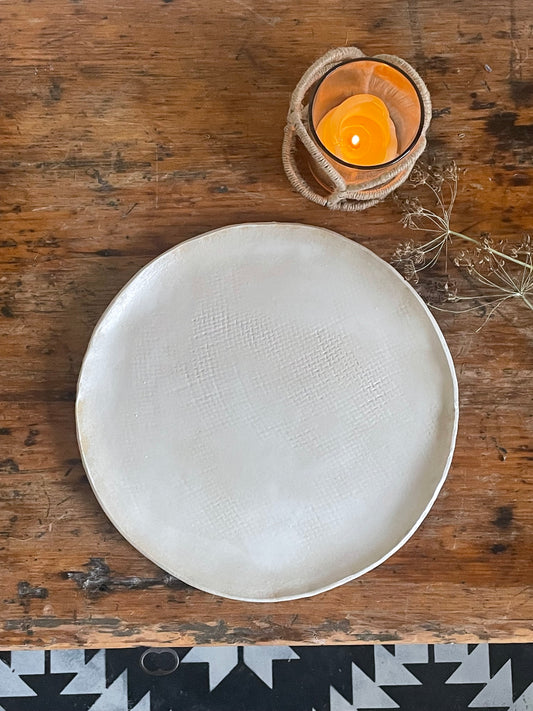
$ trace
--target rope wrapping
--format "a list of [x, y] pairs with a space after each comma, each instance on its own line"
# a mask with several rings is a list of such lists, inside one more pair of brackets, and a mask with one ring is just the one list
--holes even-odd
[[[343, 62], [366, 56], [360, 49], [353, 47], [340, 47], [329, 51], [310, 66], [299, 81], [291, 97], [282, 147], [282, 159], [285, 172], [293, 188], [306, 199], [333, 210], [360, 211], [368, 208], [376, 204], [400, 186], [408, 177], [414, 165], [426, 147], [425, 135], [431, 120], [431, 101], [429, 91], [418, 73], [404, 59], [384, 53], [373, 58], [383, 60], [403, 70], [416, 86], [421, 96], [424, 109], [424, 121], [420, 137], [408, 154], [386, 170], [362, 183], [355, 185], [347, 183], [316, 145], [309, 131], [308, 124], [308, 107], [304, 102], [309, 89], [327, 72]], [[299, 140], [317, 167], [328, 179], [333, 187], [330, 194], [325, 196], [317, 192], [302, 175], [296, 162], [296, 145]]]

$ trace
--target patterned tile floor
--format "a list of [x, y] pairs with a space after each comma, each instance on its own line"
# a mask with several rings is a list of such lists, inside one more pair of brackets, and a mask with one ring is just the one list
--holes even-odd
[[533, 644], [511, 645], [440, 645], [305, 647], [201, 647], [154, 651], [143, 648], [124, 650], [90, 650], [0, 652], [0, 711], [333, 711], [395, 709], [406, 711], [465, 711], [469, 709], [485, 709], [491, 711], [533, 711]]

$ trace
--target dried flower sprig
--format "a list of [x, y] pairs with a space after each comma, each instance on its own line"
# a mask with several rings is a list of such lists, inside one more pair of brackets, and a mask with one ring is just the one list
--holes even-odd
[[[481, 241], [481, 245], [469, 250], [462, 250], [454, 259], [454, 263], [457, 267], [465, 269], [469, 276], [485, 287], [483, 294], [474, 296], [456, 296], [452, 301], [465, 302], [482, 299], [484, 304], [477, 303], [463, 311], [479, 309], [483, 305], [488, 307], [487, 316], [480, 329], [497, 309], [509, 299], [520, 298], [529, 309], [533, 310], [533, 267], [532, 246], [530, 236], [526, 236], [520, 245], [511, 247], [511, 254], [505, 253], [506, 244], [500, 241], [497, 250], [490, 237], [484, 237]], [[508, 268], [510, 263], [514, 265], [517, 261], [523, 266], [515, 273]]]
[[[476, 302], [473, 306], [460, 310], [467, 311], [488, 307], [488, 315], [484, 322], [504, 303], [512, 298], [520, 298], [529, 309], [533, 310], [533, 263], [531, 238], [527, 237], [518, 245], [502, 242], [496, 243], [487, 236], [477, 239], [451, 228], [451, 217], [457, 195], [458, 183], [458, 169], [454, 163], [442, 169], [417, 167], [411, 174], [411, 183], [415, 186], [427, 186], [435, 203], [435, 209], [426, 208], [418, 198], [408, 198], [401, 201], [404, 212], [402, 220], [404, 226], [415, 231], [422, 231], [431, 237], [426, 242], [420, 243], [410, 240], [400, 244], [393, 254], [392, 263], [408, 281], [418, 285], [418, 290], [425, 291], [419, 284], [421, 273], [440, 263], [444, 270], [444, 279], [434, 282], [432, 298], [427, 299], [434, 308], [439, 308], [435, 302]], [[484, 287], [482, 295], [459, 296], [454, 282], [449, 279], [448, 270], [451, 261], [458, 268], [463, 268], [472, 279]], [[458, 239], [468, 242], [473, 246], [451, 255], [449, 247]]]
[[421, 231], [430, 236], [429, 240], [421, 244], [410, 240], [399, 245], [392, 257], [392, 263], [404, 276], [408, 281], [419, 284], [419, 273], [436, 265], [443, 252], [447, 258], [451, 231], [450, 221], [457, 194], [457, 166], [453, 163], [441, 171], [434, 169], [426, 169], [416, 166], [409, 177], [413, 186], [428, 186], [436, 203], [436, 210], [430, 210], [423, 205], [418, 197], [410, 197], [402, 201], [403, 213], [402, 224], [413, 231]]

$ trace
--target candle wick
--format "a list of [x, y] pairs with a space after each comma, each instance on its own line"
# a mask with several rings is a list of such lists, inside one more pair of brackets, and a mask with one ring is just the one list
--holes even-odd
[[357, 135], [353, 135], [351, 139], [351, 143], [355, 146], [357, 146], [358, 145], [360, 141], [360, 137]]

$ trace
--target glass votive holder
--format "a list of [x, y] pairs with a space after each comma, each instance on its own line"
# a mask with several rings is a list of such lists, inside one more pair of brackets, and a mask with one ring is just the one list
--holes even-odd
[[[402, 59], [388, 55], [366, 57], [358, 48], [346, 47], [330, 51], [311, 66], [299, 82], [292, 96], [283, 145], [283, 161], [285, 170], [293, 186], [308, 199], [333, 209], [361, 210], [377, 203], [404, 182], [426, 145], [425, 135], [431, 118], [431, 103], [428, 90], [416, 71]], [[296, 145], [298, 138], [306, 153], [297, 155]]]

